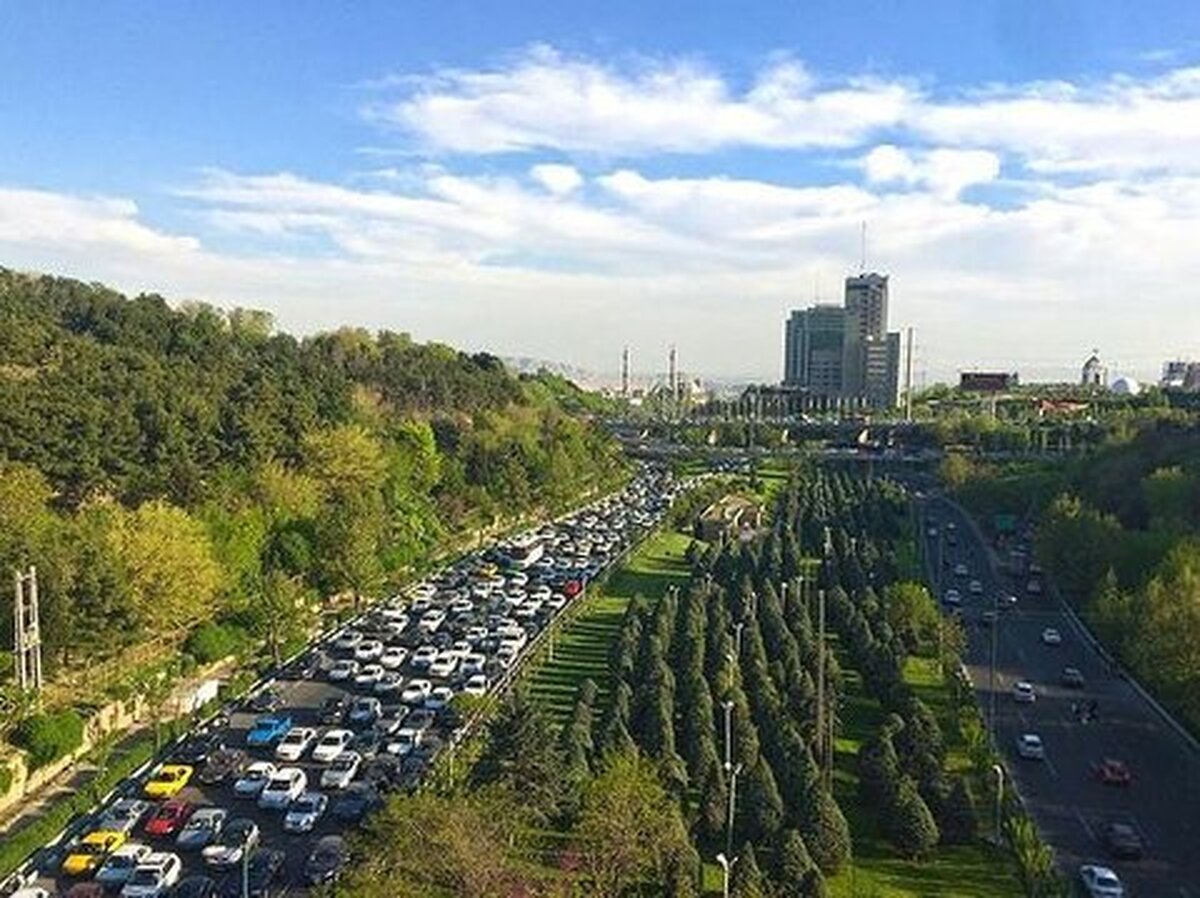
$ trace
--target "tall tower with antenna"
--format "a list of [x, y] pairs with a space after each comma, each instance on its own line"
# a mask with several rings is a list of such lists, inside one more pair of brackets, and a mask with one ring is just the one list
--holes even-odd
[[621, 394], [622, 398], [629, 398], [629, 369], [630, 355], [629, 346], [624, 346], [622, 354], [621, 385]]
[[669, 350], [668, 369], [669, 413], [673, 418], [675, 410], [678, 396], [677, 385], [677, 353], [675, 344], [671, 344]]

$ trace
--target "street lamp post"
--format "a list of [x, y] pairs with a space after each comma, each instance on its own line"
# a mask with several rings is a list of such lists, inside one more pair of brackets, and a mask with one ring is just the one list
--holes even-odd
[[1001, 843], [1001, 813], [1003, 800], [1004, 780], [1004, 771], [1001, 765], [997, 763], [993, 765], [993, 772], [996, 778], [996, 793], [994, 814], [995, 838], [997, 846]]
[[249, 861], [251, 850], [251, 841], [250, 834], [248, 831], [243, 841], [241, 862], [242, 872], [242, 898], [250, 898], [249, 881]]
[[739, 763], [730, 771], [730, 787], [726, 846], [726, 857], [733, 857], [732, 850], [734, 830], [737, 779], [743, 769], [743, 765]]
[[745, 622], [739, 622], [734, 625], [735, 633], [735, 652], [737, 657], [740, 658], [742, 645], [742, 633], [745, 626]]
[[725, 716], [725, 760], [724, 765], [726, 772], [732, 771], [732, 714], [735, 703], [731, 700], [725, 700], [722, 704]]
[[737, 862], [737, 857], [730, 857], [723, 853], [718, 853], [716, 859], [722, 868], [723, 872], [723, 898], [729, 898], [731, 885], [731, 872], [733, 865]]

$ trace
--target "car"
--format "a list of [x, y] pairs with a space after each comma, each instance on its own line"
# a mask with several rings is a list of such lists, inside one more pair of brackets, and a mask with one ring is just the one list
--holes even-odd
[[1017, 606], [1019, 602], [1018, 597], [1012, 593], [999, 597], [999, 603], [1004, 606], [1009, 608], [1013, 608]]
[[319, 885], [332, 882], [336, 880], [349, 859], [349, 851], [345, 839], [338, 835], [326, 835], [319, 840], [304, 863], [304, 878], [310, 885]]
[[281, 850], [261, 848], [250, 857], [245, 873], [245, 883], [243, 883], [243, 871], [231, 871], [223, 882], [220, 891], [221, 898], [243, 898], [243, 894], [248, 894], [249, 898], [274, 898], [285, 893], [280, 887], [286, 860], [286, 853]]
[[393, 671], [385, 671], [374, 684], [373, 689], [374, 694], [379, 695], [390, 695], [400, 690], [404, 679], [400, 673]]
[[107, 888], [120, 888], [130, 878], [138, 864], [153, 852], [151, 847], [140, 843], [126, 842], [125, 844], [108, 855], [95, 874], [94, 880]]
[[1064, 667], [1061, 674], [1060, 680], [1063, 686], [1074, 689], [1081, 689], [1085, 688], [1085, 679], [1081, 672], [1075, 667]]
[[275, 748], [275, 755], [279, 760], [294, 762], [299, 760], [316, 740], [317, 731], [310, 727], [292, 727]]
[[249, 730], [246, 737], [246, 745], [252, 748], [271, 747], [278, 743], [292, 728], [292, 719], [289, 715], [269, 714], [257, 718]]
[[215, 840], [220, 835], [229, 813], [221, 808], [205, 807], [198, 809], [191, 815], [186, 824], [176, 837], [176, 848], [183, 850], [197, 850], [202, 849]]
[[450, 687], [446, 686], [437, 686], [431, 691], [429, 696], [425, 700], [424, 707], [430, 710], [439, 711], [448, 707], [455, 694], [454, 690]]
[[432, 690], [433, 686], [430, 681], [422, 679], [415, 679], [410, 681], [401, 693], [400, 698], [405, 704], [416, 705], [423, 704], [430, 694]]
[[1062, 636], [1058, 629], [1051, 627], [1047, 627], [1042, 632], [1041, 639], [1044, 644], [1050, 646], [1058, 646], [1062, 644]]
[[363, 781], [351, 783], [334, 799], [331, 809], [332, 816], [341, 821], [353, 824], [359, 823], [370, 813], [383, 804], [377, 787], [371, 782]]
[[149, 836], [156, 838], [174, 837], [183, 827], [196, 807], [190, 802], [178, 799], [171, 799], [157, 806], [145, 823], [144, 832]]
[[430, 666], [438, 657], [439, 651], [435, 646], [429, 645], [422, 645], [413, 652], [409, 660], [410, 666], [415, 670], [427, 670]]
[[1128, 860], [1140, 860], [1144, 853], [1144, 842], [1138, 829], [1131, 823], [1124, 821], [1111, 821], [1104, 826], [1102, 833], [1104, 844], [1110, 855], [1119, 859]]
[[944, 604], [955, 606], [961, 605], [962, 601], [962, 597], [960, 591], [955, 588], [948, 588], [944, 595]]
[[219, 890], [216, 882], [207, 876], [196, 874], [183, 879], [173, 887], [169, 893], [169, 898], [217, 898]]
[[96, 828], [101, 830], [118, 831], [129, 833], [133, 832], [153, 806], [149, 801], [132, 798], [120, 798], [103, 812]]
[[482, 697], [487, 694], [488, 686], [488, 680], [485, 674], [480, 673], [472, 675], [468, 678], [463, 686], [462, 690], [465, 694], [478, 697]]
[[147, 855], [135, 869], [122, 888], [120, 894], [121, 898], [158, 898], [165, 895], [169, 889], [180, 880], [182, 872], [182, 862], [178, 855], [166, 852], [156, 852]]
[[283, 696], [277, 688], [267, 687], [259, 690], [249, 697], [245, 703], [246, 709], [254, 713], [261, 714], [275, 712], [283, 706]]
[[162, 764], [153, 772], [143, 788], [143, 792], [146, 797], [154, 799], [170, 798], [178, 794], [189, 782], [195, 769], [189, 765], [175, 764]]
[[61, 895], [65, 898], [106, 898], [106, 891], [104, 886], [91, 880], [90, 882], [79, 882], [75, 883]]
[[966, 564], [962, 563], [959, 563], [954, 566], [954, 575], [962, 577], [967, 577], [969, 574], [969, 570]]
[[458, 656], [442, 652], [436, 660], [431, 663], [429, 669], [429, 675], [443, 679], [447, 679], [453, 676], [457, 669], [459, 661]]
[[368, 662], [375, 661], [380, 658], [384, 650], [384, 646], [381, 640], [375, 639], [362, 639], [354, 649], [354, 659], [360, 662]]
[[1034, 703], [1036, 700], [1036, 692], [1032, 683], [1022, 680], [1014, 683], [1012, 689], [1012, 695], [1015, 702], [1022, 703]]
[[301, 769], [294, 767], [284, 767], [277, 769], [260, 793], [257, 800], [258, 807], [267, 810], [283, 810], [307, 789], [307, 774]]
[[327, 673], [327, 679], [331, 682], [342, 682], [347, 681], [357, 675], [360, 667], [359, 662], [349, 659], [339, 659], [330, 668]]
[[204, 766], [196, 776], [196, 780], [203, 785], [217, 785], [239, 776], [250, 759], [243, 749], [225, 747], [220, 749], [208, 757]]
[[299, 833], [310, 832], [327, 810], [328, 804], [328, 797], [322, 792], [304, 792], [288, 806], [283, 821], [283, 829], [290, 833]]
[[327, 697], [322, 703], [318, 712], [318, 719], [321, 724], [329, 726], [336, 726], [342, 723], [349, 708], [350, 701], [344, 694]]
[[353, 726], [367, 726], [372, 724], [378, 719], [382, 712], [382, 704], [379, 699], [372, 696], [356, 698], [351, 705], [347, 720]]
[[1092, 768], [1093, 775], [1104, 785], [1121, 786], [1129, 786], [1132, 781], [1132, 774], [1126, 763], [1120, 760], [1111, 758], [1106, 758], [1095, 763]]
[[257, 798], [266, 784], [276, 772], [276, 767], [273, 763], [262, 761], [250, 764], [234, 783], [234, 796], [240, 798]]
[[169, 752], [169, 760], [174, 764], [197, 767], [205, 763], [211, 755], [223, 748], [225, 744], [223, 736], [217, 733], [201, 733], [186, 738]]
[[353, 780], [357, 774], [362, 762], [362, 756], [353, 751], [345, 750], [321, 773], [320, 782], [320, 787], [339, 790], [346, 788]]
[[981, 581], [974, 579], [968, 583], [968, 591], [973, 595], [978, 595], [983, 593], [983, 587]]
[[1039, 735], [1031, 733], [1026, 733], [1018, 737], [1017, 746], [1020, 757], [1032, 760], [1044, 760], [1045, 756], [1045, 750], [1043, 742]]
[[402, 667], [407, 660], [409, 654], [407, 649], [402, 646], [388, 646], [379, 657], [379, 664], [387, 670], [392, 671], [397, 670]]
[[386, 751], [391, 754], [403, 757], [409, 754], [421, 743], [424, 731], [406, 726], [399, 730], [389, 738], [386, 747]]
[[245, 851], [254, 849], [262, 838], [258, 824], [248, 818], [236, 818], [227, 822], [217, 840], [202, 849], [201, 856], [205, 864], [217, 868], [230, 867], [241, 862]]
[[1026, 585], [1026, 591], [1031, 595], [1039, 595], [1042, 591], [1042, 586], [1040, 581], [1036, 579], [1030, 579]]
[[1088, 864], [1080, 867], [1079, 872], [1079, 878], [1088, 898], [1125, 898], [1125, 890], [1117, 874], [1109, 868], [1097, 865]]
[[370, 758], [382, 750], [384, 734], [374, 728], [368, 728], [356, 734], [354, 738], [347, 746], [347, 750], [356, 754], [363, 758]]
[[335, 636], [332, 645], [335, 650], [344, 651], [353, 651], [364, 639], [363, 634], [356, 630], [348, 629]]
[[354, 675], [353, 680], [355, 686], [359, 688], [373, 688], [385, 672], [382, 666], [376, 663], [372, 663], [364, 666]]
[[324, 733], [312, 751], [312, 761], [319, 763], [329, 763], [341, 755], [355, 735], [353, 731], [346, 729], [331, 729]]
[[128, 833], [120, 830], [97, 830], [88, 834], [73, 847], [62, 862], [61, 872], [69, 876], [85, 876], [95, 873], [111, 853], [122, 847], [128, 839]]

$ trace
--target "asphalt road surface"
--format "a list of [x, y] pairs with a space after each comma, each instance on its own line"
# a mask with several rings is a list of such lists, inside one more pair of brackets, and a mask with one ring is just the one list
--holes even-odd
[[[952, 586], [962, 593], [962, 614], [969, 636], [967, 667], [986, 721], [994, 698], [996, 738], [1010, 777], [1045, 838], [1054, 848], [1063, 871], [1076, 881], [1080, 864], [1097, 862], [1116, 870], [1130, 895], [1140, 898], [1200, 898], [1200, 755], [1083, 635], [1049, 589], [1038, 595], [1027, 593], [1028, 575], [1014, 576], [1000, 566], [962, 510], [943, 498], [933, 497], [922, 508], [924, 538], [932, 568], [937, 566], [940, 539], [942, 560], [941, 593]], [[1144, 857], [1138, 861], [1118, 860], [1107, 852], [1103, 837], [1106, 825], [1115, 820], [1133, 825], [1146, 843]], [[1125, 762], [1133, 775], [1129, 786], [1104, 785], [1093, 775], [1093, 764], [1107, 757]], [[980, 614], [996, 607], [998, 597], [1018, 596], [1016, 606], [1001, 606], [995, 638], [996, 660], [995, 690], [991, 688], [992, 631]], [[1016, 742], [1023, 733], [1039, 734], [1045, 745], [1045, 761], [1020, 758]], [[1033, 683], [1037, 701], [1028, 704], [1015, 702], [1011, 689], [1018, 679]], [[1063, 667], [1077, 667], [1087, 682], [1081, 691], [1061, 684]], [[1096, 702], [1096, 719], [1083, 724], [1073, 705], [1083, 706]], [[1044, 628], [1055, 628], [1063, 636], [1061, 645], [1043, 644]], [[971, 579], [979, 580], [983, 591], [973, 594], [968, 587]], [[967, 576], [954, 575], [958, 564], [967, 565]], [[946, 523], [955, 522], [955, 536], [949, 536]]]

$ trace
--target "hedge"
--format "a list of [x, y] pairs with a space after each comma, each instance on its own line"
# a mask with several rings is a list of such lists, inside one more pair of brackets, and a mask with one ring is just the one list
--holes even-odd
[[236, 626], [209, 621], [195, 628], [188, 636], [184, 644], [184, 650], [200, 664], [208, 664], [239, 652], [247, 644], [247, 633]]
[[13, 773], [11, 768], [6, 764], [0, 764], [0, 797], [6, 796], [12, 785], [13, 779]]
[[29, 752], [29, 769], [35, 770], [66, 756], [80, 747], [83, 741], [84, 720], [75, 710], [67, 709], [49, 714], [39, 713], [26, 718], [18, 725], [13, 734], [13, 743]]

